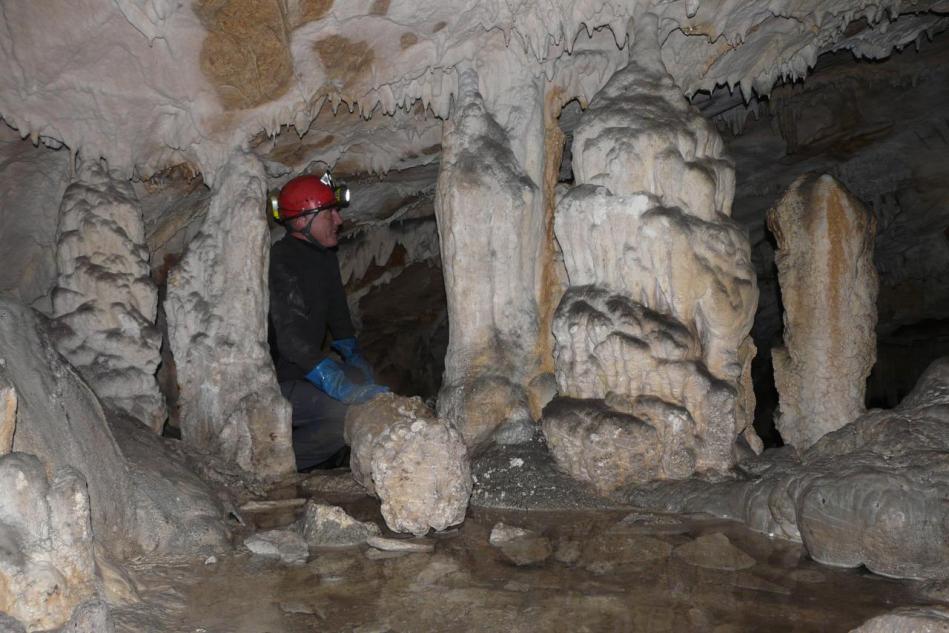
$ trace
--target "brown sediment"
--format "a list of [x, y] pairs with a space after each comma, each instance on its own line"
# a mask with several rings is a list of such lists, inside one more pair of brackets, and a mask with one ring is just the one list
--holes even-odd
[[208, 31], [200, 55], [200, 66], [204, 74], [212, 84], [224, 109], [233, 110], [252, 108], [283, 96], [291, 86], [293, 65], [289, 49], [288, 31], [282, 5], [278, 0], [198, 0], [193, 5], [194, 11]]
[[846, 306], [842, 305], [841, 287], [845, 282], [849, 286], [849, 280], [843, 279], [849, 264], [846, 243], [853, 232], [849, 214], [853, 206], [840, 189], [834, 186], [829, 192], [823, 192], [826, 220], [827, 224], [829, 288], [828, 307], [832, 340], [839, 344], [844, 342], [840, 339], [844, 335], [841, 328]]
[[325, 70], [328, 79], [342, 82], [338, 88], [343, 88], [353, 85], [370, 69], [374, 60], [374, 52], [371, 46], [365, 41], [354, 41], [340, 35], [332, 35], [326, 38], [314, 42], [313, 49], [319, 56]]
[[418, 37], [413, 33], [409, 32], [404, 32], [400, 38], [400, 47], [403, 51], [415, 45], [418, 41]]
[[[542, 263], [539, 281], [539, 328], [535, 353], [537, 361], [537, 374], [553, 373], [555, 369], [553, 354], [553, 337], [552, 330], [554, 315], [561, 296], [556, 268], [555, 254], [554, 215], [556, 203], [555, 193], [563, 151], [565, 136], [559, 126], [558, 117], [564, 103], [564, 94], [560, 87], [549, 89], [545, 97], [544, 118], [545, 123], [544, 148], [545, 159], [543, 187], [545, 238], [541, 253]], [[536, 419], [540, 418], [540, 406], [531, 399], [532, 416]]]
[[313, 21], [322, 19], [334, 4], [334, 0], [302, 0], [300, 7], [299, 20], [297, 26]]
[[432, 33], [436, 33], [443, 29], [447, 26], [447, 22], [441, 21], [434, 25], [433, 30], [432, 28]]
[[375, 15], [382, 16], [387, 14], [389, 9], [390, 4], [390, 0], [374, 0], [370, 8], [369, 15]]

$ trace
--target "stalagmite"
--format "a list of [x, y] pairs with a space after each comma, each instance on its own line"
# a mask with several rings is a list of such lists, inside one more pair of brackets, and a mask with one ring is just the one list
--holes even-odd
[[368, 491], [380, 499], [382, 515], [391, 530], [422, 535], [431, 529], [442, 530], [463, 521], [472, 487], [468, 452], [461, 436], [451, 425], [435, 418], [430, 410], [417, 398], [406, 399], [392, 394], [383, 394], [364, 405], [352, 407], [347, 415], [345, 437], [352, 450], [351, 463], [354, 478]]
[[125, 412], [160, 434], [167, 415], [164, 399], [158, 388], [155, 373], [160, 361], [161, 336], [155, 327], [157, 308], [157, 291], [149, 276], [149, 265], [141, 213], [130, 184], [126, 181], [113, 180], [99, 163], [84, 167], [79, 180], [67, 187], [60, 209], [57, 249], [58, 280], [52, 296], [53, 312], [56, 322], [56, 346], [96, 392], [105, 407]]
[[181, 263], [170, 273], [166, 306], [170, 342], [176, 364], [183, 440], [213, 452], [251, 476], [268, 479], [294, 471], [289, 405], [280, 395], [267, 345], [267, 267], [269, 259], [269, 237], [264, 215], [266, 188], [263, 169], [255, 158], [239, 153], [216, 175], [213, 199], [202, 231], [192, 241]]
[[506, 422], [531, 419], [527, 386], [537, 372], [540, 281], [542, 276], [546, 234], [543, 201], [544, 100], [542, 79], [531, 76], [512, 52], [505, 49], [491, 61], [515, 73], [521, 80], [487, 97], [482, 96], [478, 71], [473, 68], [462, 69], [452, 117], [446, 122], [435, 204], [448, 305], [450, 335], [443, 386], [438, 401], [439, 415], [456, 425], [470, 448], [482, 446], [497, 427]]
[[[572, 399], [547, 408], [543, 427], [558, 465], [604, 492], [628, 482], [690, 475], [693, 471], [724, 470], [734, 464], [734, 444], [741, 433], [752, 448], [760, 451], [760, 443], [751, 426], [754, 404], [749, 364], [754, 351], [749, 334], [758, 298], [746, 235], [729, 217], [735, 177], [717, 132], [684, 99], [659, 60], [655, 18], [645, 17], [639, 22], [627, 67], [617, 73], [592, 101], [574, 134], [573, 165], [577, 185], [558, 202], [554, 229], [563, 251], [570, 286], [557, 311], [554, 324], [558, 383], [561, 395]], [[603, 472], [593, 467], [597, 458], [582, 456], [595, 443], [599, 450], [627, 455], [622, 469]]]
[[859, 201], [830, 175], [807, 174], [794, 182], [786, 194], [768, 214], [768, 225], [777, 240], [776, 261], [784, 310], [784, 347], [773, 350], [775, 382], [780, 398], [780, 409], [776, 425], [784, 440], [799, 450], [807, 449], [823, 436], [851, 422], [865, 411], [864, 398], [867, 378], [876, 359], [876, 336], [878, 279], [872, 256], [877, 222]]

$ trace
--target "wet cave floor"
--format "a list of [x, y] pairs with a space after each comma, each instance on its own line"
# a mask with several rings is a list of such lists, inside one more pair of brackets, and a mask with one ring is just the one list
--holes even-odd
[[[864, 571], [828, 568], [811, 561], [800, 545], [755, 534], [737, 523], [701, 516], [664, 515], [627, 510], [501, 510], [472, 507], [463, 526], [422, 539], [435, 545], [432, 553], [394, 553], [362, 548], [313, 550], [306, 565], [291, 566], [253, 555], [241, 546], [209, 563], [204, 560], [137, 560], [130, 567], [143, 601], [114, 611], [118, 631], [166, 631], [202, 633], [274, 633], [311, 631], [374, 632], [476, 631], [480, 632], [603, 631], [815, 632], [848, 631], [870, 618], [899, 606], [918, 604], [917, 583], [884, 578]], [[355, 517], [383, 525], [377, 501], [361, 495], [313, 492], [311, 488], [302, 494], [342, 506]], [[488, 544], [492, 527], [498, 522], [534, 530], [545, 538], [528, 539], [503, 550]], [[256, 513], [251, 520], [261, 529], [286, 525], [295, 519], [300, 510]], [[235, 530], [235, 544], [254, 529], [250, 525]], [[519, 567], [513, 560], [540, 560]]]

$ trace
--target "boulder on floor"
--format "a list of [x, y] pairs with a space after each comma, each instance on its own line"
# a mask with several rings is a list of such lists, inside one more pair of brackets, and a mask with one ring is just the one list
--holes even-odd
[[0, 553], [0, 611], [24, 623], [28, 631], [51, 629], [65, 624], [79, 605], [97, 596], [97, 579], [89, 498], [83, 476], [72, 468], [60, 468], [48, 479], [45, 467], [36, 456], [21, 453], [11, 453], [0, 457]]
[[381, 510], [387, 525], [394, 531], [424, 534], [430, 529], [441, 530], [463, 521], [472, 487], [468, 451], [460, 434], [450, 425], [440, 420], [417, 398], [405, 398], [392, 394], [381, 394], [366, 404], [350, 407], [346, 420], [345, 437], [352, 450], [351, 465], [354, 478], [382, 502]]

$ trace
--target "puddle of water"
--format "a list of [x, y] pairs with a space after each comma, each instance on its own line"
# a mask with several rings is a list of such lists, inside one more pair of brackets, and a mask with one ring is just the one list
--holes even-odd
[[[888, 579], [861, 572], [823, 567], [808, 559], [801, 546], [756, 534], [737, 524], [715, 519], [606, 511], [541, 512], [473, 509], [462, 527], [434, 537], [435, 553], [367, 556], [367, 548], [314, 552], [304, 566], [292, 567], [252, 556], [241, 549], [210, 566], [198, 560], [187, 566], [142, 565], [138, 571], [146, 601], [175, 593], [174, 606], [164, 612], [166, 630], [214, 633], [291, 633], [306, 631], [400, 632], [441, 631], [517, 632], [582, 631], [705, 631], [718, 633], [757, 632], [848, 631], [869, 618], [899, 606], [917, 603], [916, 583]], [[487, 540], [496, 522], [534, 530], [542, 539], [528, 545], [527, 558], [549, 555], [544, 561], [519, 567]], [[381, 521], [376, 500], [343, 495], [331, 498], [359, 519]], [[261, 528], [287, 524], [296, 516], [287, 512], [253, 517]]]

